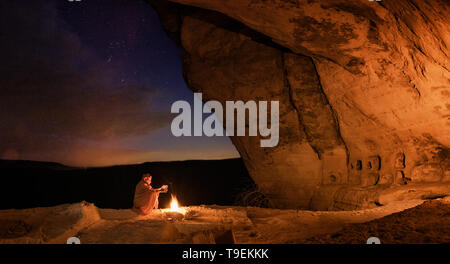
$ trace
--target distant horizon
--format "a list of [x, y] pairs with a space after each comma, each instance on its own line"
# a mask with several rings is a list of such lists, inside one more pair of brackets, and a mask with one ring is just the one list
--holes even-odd
[[66, 167], [75, 168], [101, 168], [118, 166], [139, 165], [147, 163], [170, 162], [177, 162], [200, 161], [217, 161], [226, 160], [241, 159], [243, 158], [239, 156], [237, 157], [213, 158], [209, 159], [203, 158], [195, 159], [173, 160], [154, 160], [141, 162], [131, 163], [113, 164], [109, 165], [87, 166], [80, 166], [67, 164], [62, 162], [45, 160], [41, 160], [19, 159], [4, 159], [0, 158], [0, 161], [15, 162], [26, 162], [47, 163], [51, 163], [59, 165]]

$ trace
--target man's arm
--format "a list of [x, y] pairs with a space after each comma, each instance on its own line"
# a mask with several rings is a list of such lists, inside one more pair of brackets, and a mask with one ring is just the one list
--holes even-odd
[[168, 191], [168, 186], [166, 185], [161, 186], [160, 188], [154, 189], [152, 189], [156, 192], [162, 192], [164, 193]]
[[150, 191], [155, 192], [167, 192], [168, 190], [168, 186], [166, 185], [161, 186], [163, 187], [158, 188], [154, 188], [150, 187], [150, 189], [149, 187]]
[[158, 192], [159, 190], [159, 188], [154, 188], [150, 185], [146, 183], [144, 183], [144, 185], [149, 191], [154, 192]]

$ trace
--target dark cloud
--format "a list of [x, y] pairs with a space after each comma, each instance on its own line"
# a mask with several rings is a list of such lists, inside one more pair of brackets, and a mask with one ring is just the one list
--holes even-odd
[[53, 3], [48, 1], [2, 1], [0, 9], [0, 135], [0, 153], [19, 153], [22, 158], [24, 153], [32, 153], [49, 150], [53, 153], [70, 153], [75, 146], [80, 147], [81, 142], [114, 140], [118, 138], [143, 135], [168, 124], [170, 116], [166, 111], [159, 111], [152, 106], [152, 100], [158, 91], [152, 87], [148, 87], [136, 81], [117, 82], [116, 76], [126, 69], [111, 66], [102, 58], [98, 58], [95, 51], [76, 34], [72, 32], [66, 22], [60, 17]]

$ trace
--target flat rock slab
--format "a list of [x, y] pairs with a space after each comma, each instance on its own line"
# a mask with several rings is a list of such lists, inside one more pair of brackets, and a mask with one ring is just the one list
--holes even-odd
[[[144, 216], [138, 215], [130, 210], [100, 209], [88, 203], [67, 204], [53, 207], [18, 210], [0, 210], [0, 223], [6, 223], [0, 230], [0, 243], [64, 243], [70, 237], [74, 236], [79, 238], [82, 244], [98, 243], [107, 244], [174, 243], [223, 243], [227, 244], [240, 243], [302, 243], [328, 241], [320, 235], [334, 234], [349, 224], [362, 224], [374, 220], [378, 222], [393, 216], [386, 216], [398, 212], [403, 215], [402, 221], [407, 227], [410, 221], [420, 222], [422, 216], [429, 215], [447, 210], [448, 217], [448, 211], [449, 199], [433, 199], [432, 205], [439, 203], [439, 210], [434, 211], [430, 209], [428, 202], [422, 205], [423, 200], [411, 200], [397, 202], [375, 208], [356, 211], [314, 211], [270, 209], [252, 207], [208, 206], [197, 206], [183, 207], [187, 211], [183, 218], [178, 221], [170, 221], [165, 217], [166, 209], [154, 210], [151, 214]], [[445, 218], [434, 217], [433, 223], [422, 228], [427, 230], [432, 229], [441, 230], [444, 226], [436, 222], [440, 220], [450, 222]], [[426, 210], [426, 214], [410, 214], [403, 210], [413, 208], [418, 212]], [[368, 234], [367, 230], [361, 228], [352, 230], [364, 236]], [[403, 241], [402, 238], [393, 238], [390, 242]], [[336, 243], [348, 241], [344, 239]], [[315, 238], [320, 240], [307, 240]]]

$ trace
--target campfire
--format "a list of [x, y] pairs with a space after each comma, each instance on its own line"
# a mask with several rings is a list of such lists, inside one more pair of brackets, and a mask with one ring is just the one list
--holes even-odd
[[163, 210], [165, 211], [164, 213], [165, 217], [169, 220], [179, 220], [183, 219], [186, 212], [186, 209], [181, 207], [180, 206], [176, 196], [172, 195], [172, 199], [171, 201], [170, 208], [166, 209]]
[[172, 195], [172, 199], [170, 207], [170, 211], [173, 212], [179, 212], [180, 210], [178, 201], [175, 196]]

